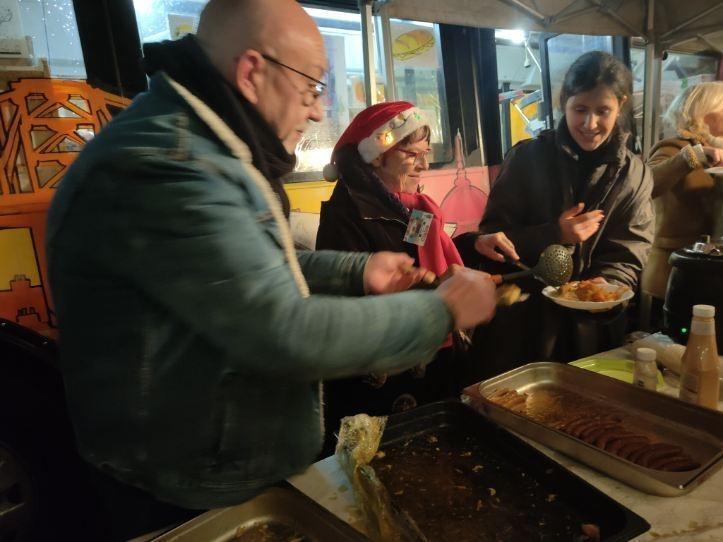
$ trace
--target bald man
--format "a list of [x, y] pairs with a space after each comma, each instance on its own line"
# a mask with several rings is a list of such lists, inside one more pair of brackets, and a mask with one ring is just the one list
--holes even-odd
[[92, 467], [104, 531], [97, 539], [122, 539], [187, 518], [198, 510], [237, 504], [314, 462], [321, 448], [323, 419], [320, 381], [352, 375], [401, 371], [431, 358], [453, 328], [470, 328], [492, 316], [495, 296], [491, 284], [468, 270], [458, 273], [434, 291], [404, 291], [423, 276], [407, 255], [294, 251], [287, 221], [288, 203], [280, 178], [294, 168], [293, 150], [310, 121], [319, 121], [327, 62], [323, 40], [311, 17], [293, 0], [210, 0], [200, 19], [198, 36], [147, 46], [144, 54], [151, 87], [88, 144], [65, 177], [52, 204], [48, 224], [50, 276], [60, 329], [60, 351], [68, 404], [80, 452]]

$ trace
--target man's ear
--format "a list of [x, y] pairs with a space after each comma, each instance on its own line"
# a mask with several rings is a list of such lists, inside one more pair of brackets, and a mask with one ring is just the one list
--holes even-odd
[[235, 68], [235, 75], [236, 85], [240, 93], [251, 103], [255, 105], [258, 104], [261, 86], [263, 81], [264, 75], [262, 68], [265, 62], [263, 58], [259, 52], [252, 49], [247, 49], [240, 54], [236, 61]]
[[383, 162], [382, 157], [384, 155], [379, 155], [370, 162], [370, 166], [371, 165], [376, 168], [379, 168], [383, 166]]

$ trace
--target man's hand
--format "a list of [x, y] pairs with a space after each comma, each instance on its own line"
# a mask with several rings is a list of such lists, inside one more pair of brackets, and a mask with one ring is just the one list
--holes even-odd
[[714, 147], [710, 147], [704, 146], [703, 149], [708, 164], [707, 167], [716, 167], [723, 166], [723, 149], [718, 148]]
[[600, 222], [604, 219], [603, 211], [597, 210], [581, 214], [584, 207], [583, 202], [578, 204], [564, 211], [560, 216], [558, 222], [561, 234], [560, 241], [563, 244], [574, 244], [586, 241], [600, 228]]
[[442, 298], [453, 317], [455, 329], [468, 329], [489, 321], [494, 316], [496, 305], [495, 286], [487, 274], [466, 268], [458, 269], [438, 287], [436, 291]]
[[492, 260], [500, 262], [504, 262], [506, 256], [513, 261], [517, 261], [520, 259], [513, 244], [503, 232], [498, 232], [491, 234], [483, 234], [478, 236], [474, 246], [476, 251], [482, 255]]
[[385, 294], [403, 291], [422, 281], [430, 282], [434, 280], [434, 274], [422, 268], [415, 268], [413, 258], [406, 254], [384, 251], [371, 254], [365, 266], [363, 276], [364, 294]]

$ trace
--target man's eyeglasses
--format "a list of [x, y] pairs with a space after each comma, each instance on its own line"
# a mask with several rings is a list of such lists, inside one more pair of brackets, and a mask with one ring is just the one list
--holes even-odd
[[327, 84], [315, 78], [310, 76], [303, 72], [285, 64], [270, 55], [263, 53], [262, 57], [266, 60], [281, 67], [296, 73], [313, 82], [313, 85], [309, 84], [307, 91], [299, 91], [303, 98], [303, 106], [311, 106], [325, 93]]
[[429, 153], [431, 152], [431, 148], [423, 151], [418, 151], [418, 152], [400, 148], [395, 150], [397, 150], [405, 155], [410, 158], [413, 158], [415, 163], [420, 163], [424, 160], [429, 162]]

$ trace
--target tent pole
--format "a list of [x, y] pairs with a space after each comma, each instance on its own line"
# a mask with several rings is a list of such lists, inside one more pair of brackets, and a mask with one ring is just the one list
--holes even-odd
[[[598, 11], [602, 14], [612, 18], [629, 31], [632, 35], [636, 35], [639, 30], [632, 25], [615, 11], [614, 11], [601, 0], [586, 0], [590, 3], [597, 7]], [[646, 33], [650, 34], [651, 29], [646, 27]], [[647, 39], [649, 36], [643, 36]]]
[[372, 10], [371, 0], [358, 0], [361, 19], [362, 41], [363, 45], [362, 49], [364, 70], [364, 77], [365, 99], [367, 107], [376, 103], [376, 76], [375, 65], [374, 42], [374, 24]]
[[719, 3], [704, 11], [699, 13], [675, 27], [667, 31], [661, 35], [661, 39], [665, 39], [679, 31], [689, 26], [695, 22], [706, 17], [712, 13], [723, 7], [723, 4]]
[[578, 2], [577, 1], [573, 1], [573, 2], [561, 10], [556, 14], [550, 17], [551, 24], [557, 24], [572, 18], [585, 15], [592, 12], [597, 11], [598, 8], [596, 6], [592, 6], [580, 9], [576, 11], [567, 11]]
[[694, 41], [699, 40], [713, 51], [723, 54], [723, 49], [715, 44], [710, 40], [703, 34], [700, 33], [693, 36], [683, 39], [679, 41], [672, 41], [667, 43], [667, 47], [671, 48], [679, 46], [682, 44], [687, 43]]
[[500, 0], [501, 2], [509, 5], [515, 8], [529, 17], [534, 20], [544, 28], [547, 26], [547, 21], [545, 15], [544, 15], [538, 11], [522, 2], [521, 0]]
[[644, 79], [643, 146], [643, 157], [647, 156], [658, 133], [658, 121], [660, 97], [661, 71], [662, 59], [658, 49], [654, 32], [654, 16], [655, 0], [647, 0], [647, 12], [646, 29], [648, 33], [648, 39], [646, 47]]

